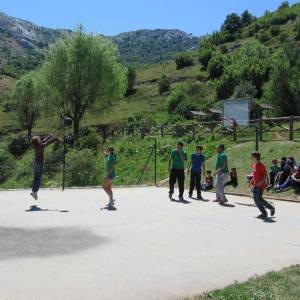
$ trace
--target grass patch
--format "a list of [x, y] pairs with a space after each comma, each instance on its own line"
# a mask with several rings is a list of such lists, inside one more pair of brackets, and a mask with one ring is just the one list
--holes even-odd
[[285, 300], [293, 300], [300, 299], [300, 266], [296, 265], [282, 270], [278, 272], [270, 272], [263, 276], [254, 277], [243, 283], [235, 283], [223, 289], [207, 293], [202, 295], [184, 299], [186, 300], [256, 300], [263, 300], [261, 299], [270, 300], [276, 299]]

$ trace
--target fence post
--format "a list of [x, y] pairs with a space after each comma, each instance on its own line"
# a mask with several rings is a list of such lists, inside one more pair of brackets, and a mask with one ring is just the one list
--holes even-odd
[[290, 116], [289, 119], [289, 141], [293, 141], [294, 137], [294, 116]]
[[157, 185], [157, 141], [155, 137], [154, 155], [154, 181], [156, 187]]
[[262, 143], [263, 139], [263, 119], [261, 116], [259, 119], [259, 139]]
[[233, 129], [233, 139], [236, 144], [237, 142], [237, 130], [235, 126]]
[[160, 129], [161, 133], [161, 137], [165, 136], [164, 135], [164, 126], [162, 125]]

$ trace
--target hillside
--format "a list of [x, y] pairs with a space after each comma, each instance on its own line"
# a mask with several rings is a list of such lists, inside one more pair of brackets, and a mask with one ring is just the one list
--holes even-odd
[[[65, 33], [71, 31], [67, 30], [59, 30], [41, 27], [22, 19], [12, 17], [0, 12], [0, 73], [12, 76], [17, 76], [25, 71], [31, 70], [37, 67], [43, 60], [45, 52], [49, 46]], [[173, 57], [175, 52], [191, 50], [197, 47], [199, 39], [193, 36], [179, 30], [166, 30], [159, 29], [155, 30], [141, 30], [119, 34], [115, 36], [108, 37], [118, 46], [122, 62], [126, 64], [145, 64], [162, 62]]]
[[141, 30], [119, 34], [111, 38], [115, 42], [119, 49], [122, 61], [127, 64], [150, 64], [162, 62], [174, 57], [174, 54], [181, 51], [195, 50], [198, 46], [199, 38], [179, 30], [170, 30], [158, 29], [154, 30]]

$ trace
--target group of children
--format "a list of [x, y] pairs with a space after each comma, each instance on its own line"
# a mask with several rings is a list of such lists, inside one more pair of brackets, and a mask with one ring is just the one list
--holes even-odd
[[[268, 202], [263, 199], [263, 193], [265, 189], [270, 186], [281, 189], [289, 184], [291, 180], [295, 181], [299, 188], [300, 180], [300, 167], [297, 167], [295, 160], [290, 156], [288, 159], [282, 158], [280, 167], [275, 159], [270, 169], [270, 185], [268, 186], [268, 173], [265, 166], [260, 162], [260, 153], [254, 152], [250, 155], [253, 161], [252, 172], [248, 177], [252, 189], [254, 201], [261, 212], [260, 218], [266, 218], [268, 215], [265, 208], [270, 209], [272, 217], [275, 213], [275, 208]], [[207, 191], [213, 188], [214, 184], [211, 170], [205, 170], [205, 157], [203, 153], [203, 146], [197, 145], [195, 151], [191, 156], [187, 171], [190, 175], [190, 182], [189, 197], [192, 198], [195, 187], [197, 194], [197, 199], [202, 200], [201, 190]], [[217, 147], [217, 156], [215, 164], [215, 170], [216, 182], [215, 186], [216, 192], [216, 202], [222, 205], [228, 201], [225, 195], [224, 187], [228, 185], [236, 186], [238, 185], [236, 168], [232, 168], [230, 173], [228, 167], [228, 160], [224, 151], [226, 147], [222, 144]], [[178, 182], [179, 194], [179, 200], [183, 201], [185, 174], [185, 163], [188, 159], [183, 143], [179, 142], [176, 149], [172, 151], [169, 163], [169, 198], [172, 199], [176, 182]], [[31, 141], [35, 150], [34, 173], [34, 183], [33, 181], [31, 196], [37, 200], [44, 166], [44, 149], [49, 145], [59, 139], [50, 135], [44, 139], [37, 136], [33, 137]], [[113, 207], [115, 203], [112, 190], [112, 185], [113, 181], [116, 176], [115, 168], [116, 164], [116, 155], [113, 147], [109, 147], [105, 153], [106, 173], [103, 182], [103, 187], [109, 198], [108, 207]], [[205, 176], [205, 183], [201, 185], [201, 175]], [[226, 181], [230, 175], [230, 181]]]
[[297, 192], [300, 192], [300, 168], [293, 157], [282, 157], [279, 164], [278, 159], [273, 159], [270, 167], [269, 178], [269, 183], [268, 190], [272, 189], [279, 192], [283, 191], [291, 187]]

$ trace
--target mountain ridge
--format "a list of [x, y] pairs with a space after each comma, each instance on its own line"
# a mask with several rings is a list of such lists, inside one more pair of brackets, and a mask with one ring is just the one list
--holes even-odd
[[[0, 11], [0, 73], [17, 77], [23, 70], [27, 71], [36, 68], [43, 60], [45, 53], [49, 46], [53, 43], [65, 33], [70, 33], [73, 31], [66, 29], [54, 29], [37, 25], [29, 21], [10, 16]], [[183, 51], [188, 51], [193, 49], [198, 46], [199, 38], [178, 29], [139, 29], [133, 31], [123, 32], [113, 36], [108, 36], [100, 35], [111, 40], [118, 46], [122, 62], [126, 64], [149, 64], [163, 62], [173, 57], [176, 52]]]

